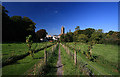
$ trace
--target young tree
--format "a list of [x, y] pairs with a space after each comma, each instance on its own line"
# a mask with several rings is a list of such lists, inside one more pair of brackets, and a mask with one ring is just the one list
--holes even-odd
[[32, 35], [30, 35], [26, 37], [26, 43], [29, 49], [29, 52], [32, 57], [35, 55], [32, 53], [34, 53], [32, 49], [31, 50], [32, 42], [33, 42], [32, 39]]

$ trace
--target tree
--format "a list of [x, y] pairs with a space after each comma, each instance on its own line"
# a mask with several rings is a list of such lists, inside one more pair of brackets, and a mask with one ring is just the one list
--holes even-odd
[[73, 33], [73, 41], [75, 41], [76, 42], [78, 37], [80, 33], [80, 30], [78, 29], [76, 29], [80, 27], [78, 26], [79, 27], [75, 28], [75, 31]]
[[13, 42], [17, 41], [22, 42], [24, 41], [25, 43], [26, 37], [26, 36], [31, 35], [34, 37], [35, 35], [35, 25], [36, 25], [32, 20], [27, 17], [24, 16], [23, 18], [20, 16], [15, 16], [9, 17], [7, 13], [9, 12], [5, 9], [6, 8], [2, 6], [2, 34], [3, 40], [1, 41], [5, 42], [3, 41], [9, 42], [7, 41], [12, 42]]
[[83, 34], [87, 35], [88, 38], [90, 38], [92, 34], [95, 30], [96, 29], [88, 28], [84, 30]]
[[117, 34], [118, 39], [120, 39], [120, 32], [118, 32], [118, 36]]
[[73, 33], [71, 32], [68, 33], [68, 31], [64, 37], [66, 43], [67, 42], [72, 42], [73, 40]]
[[32, 39], [32, 35], [30, 35], [26, 37], [26, 43], [29, 49], [29, 52], [32, 57], [35, 55], [32, 53], [34, 53], [32, 49], [31, 50], [32, 42], [33, 42]]
[[113, 31], [109, 31], [108, 34], [111, 35], [115, 32]]
[[[2, 41], [9, 41], [11, 38], [8, 37], [11, 37], [10, 33], [11, 34], [11, 26], [10, 25], [11, 22], [10, 22], [10, 18], [7, 13], [9, 12], [5, 8], [4, 6], [2, 6]], [[1, 6], [1, 5], [0, 5]], [[8, 38], [9, 38], [9, 39]]]
[[45, 29], [41, 29], [37, 31], [36, 34], [37, 40], [40, 40], [41, 38], [45, 38], [47, 34], [46, 30]]
[[65, 38], [63, 33], [60, 37], [60, 41], [63, 42], [65, 42]]
[[75, 31], [78, 30], [80, 30], [80, 27], [78, 25], [75, 29]]
[[86, 35], [82, 34], [81, 33], [78, 37], [78, 41], [81, 42], [82, 42], [86, 43], [88, 39], [88, 37]]
[[92, 40], [90, 41], [94, 41], [96, 43], [103, 43], [103, 39], [104, 41], [102, 30], [99, 29], [97, 30], [92, 34], [90, 39]]
[[12, 32], [14, 39], [14, 40], [19, 41], [25, 41], [25, 37], [29, 35], [32, 35], [33, 36], [32, 39], [35, 35], [35, 24], [32, 20], [27, 17], [24, 16], [23, 18], [20, 16], [13, 16], [10, 18], [12, 22], [12, 30], [15, 30], [13, 31]]

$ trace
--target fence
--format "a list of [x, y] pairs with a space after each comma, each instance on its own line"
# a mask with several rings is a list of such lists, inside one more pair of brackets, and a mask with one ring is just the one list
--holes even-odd
[[[75, 65], [78, 64], [81, 70], [84, 74], [91, 76], [94, 75], [94, 73], [93, 70], [91, 70], [91, 69], [94, 69], [97, 72], [97, 75], [105, 75], [96, 69], [95, 67], [93, 67], [91, 64], [83, 60], [82, 57], [80, 57], [80, 55], [77, 54], [78, 53], [77, 50], [75, 50], [76, 49], [69, 46], [67, 46], [61, 43], [60, 43], [62, 46], [66, 50], [66, 53], [74, 58], [73, 58]], [[89, 66], [90, 68], [86, 67], [86, 65]], [[74, 52], [73, 52], [74, 51]], [[90, 68], [91, 68], [91, 69]]]

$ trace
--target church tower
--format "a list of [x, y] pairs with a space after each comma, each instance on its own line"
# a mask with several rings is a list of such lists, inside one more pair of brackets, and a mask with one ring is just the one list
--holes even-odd
[[62, 26], [61, 30], [61, 34], [64, 34], [65, 30], [63, 26]]

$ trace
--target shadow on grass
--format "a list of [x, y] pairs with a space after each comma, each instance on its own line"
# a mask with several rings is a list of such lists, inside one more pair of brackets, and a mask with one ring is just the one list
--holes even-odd
[[31, 62], [23, 62], [21, 63], [17, 62], [13, 64], [26, 64]]
[[1, 54], [4, 55], [9, 55], [7, 54]]
[[[3, 62], [2, 63], [3, 68], [4, 66], [16, 63], [17, 61], [22, 59], [29, 55], [30, 53], [28, 51], [27, 53], [20, 55], [11, 56], [9, 59]], [[46, 48], [46, 47], [40, 49], [39, 49], [34, 52], [35, 53], [36, 53], [44, 49], [45, 48]], [[48, 46], [47, 45], [47, 48], [52, 46], [53, 45], [55, 44], [53, 44]]]
[[37, 58], [32, 58], [35, 59], [44, 59], [44, 57], [39, 57]]

